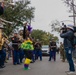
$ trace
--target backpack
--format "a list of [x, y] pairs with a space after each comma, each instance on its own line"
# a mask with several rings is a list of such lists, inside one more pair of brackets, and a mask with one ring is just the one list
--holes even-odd
[[72, 30], [74, 34], [72, 38], [67, 38], [67, 41], [69, 41], [69, 44], [70, 42], [73, 47], [76, 45], [76, 26], [73, 26], [73, 29], [75, 30]]
[[73, 29], [74, 27], [74, 32], [73, 30], [74, 34], [73, 44], [76, 45], [76, 27], [74, 25]]

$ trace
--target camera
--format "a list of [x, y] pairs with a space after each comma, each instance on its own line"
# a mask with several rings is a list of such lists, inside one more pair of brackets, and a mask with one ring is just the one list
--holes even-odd
[[63, 22], [62, 24], [62, 28], [61, 29], [63, 33], [67, 32], [67, 28], [65, 24]]

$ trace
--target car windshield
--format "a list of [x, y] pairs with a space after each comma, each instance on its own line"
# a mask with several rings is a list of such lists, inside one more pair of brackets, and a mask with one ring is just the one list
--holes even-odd
[[48, 48], [50, 46], [46, 45], [43, 45], [42, 48]]

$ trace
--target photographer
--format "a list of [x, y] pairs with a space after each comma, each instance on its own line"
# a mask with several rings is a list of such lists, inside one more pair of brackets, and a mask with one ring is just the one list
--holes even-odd
[[66, 25], [68, 26], [63, 26], [65, 27], [61, 29], [60, 37], [63, 38], [64, 38], [64, 47], [66, 55], [67, 60], [69, 64], [69, 71], [65, 71], [69, 74], [71, 74], [75, 72], [74, 61], [73, 63], [72, 55], [73, 47], [72, 43], [73, 43], [74, 34], [73, 29], [74, 31], [73, 26], [74, 25]]

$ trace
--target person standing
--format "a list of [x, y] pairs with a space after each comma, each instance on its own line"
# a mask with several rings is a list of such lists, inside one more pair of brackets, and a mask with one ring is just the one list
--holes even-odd
[[62, 62], [65, 62], [65, 53], [64, 46], [62, 42], [60, 42], [60, 57], [62, 60]]
[[18, 33], [14, 33], [14, 36], [12, 37], [12, 41], [13, 53], [13, 63], [14, 65], [19, 64], [20, 64], [19, 61], [19, 55], [18, 44], [19, 42]]
[[[5, 40], [3, 36], [2, 37], [3, 32], [3, 28], [4, 29], [2, 24], [1, 23], [1, 19], [0, 21], [0, 68], [4, 68], [5, 67], [4, 62], [5, 62], [6, 54], [3, 48], [3, 47]], [[4, 14], [4, 4], [2, 0], [0, 3], [0, 16]]]
[[3, 36], [0, 42], [0, 68], [4, 68], [5, 67], [4, 63], [6, 58], [6, 52], [4, 50], [4, 46], [5, 40]]
[[40, 57], [40, 61], [42, 61], [42, 53], [41, 48], [42, 46], [39, 40], [40, 39], [37, 39], [34, 47], [35, 47], [35, 60], [39, 59], [37, 58]]
[[50, 54], [49, 59], [50, 62], [52, 57], [53, 58], [55, 62], [56, 60], [56, 50], [57, 46], [55, 40], [54, 42], [54, 38], [52, 38], [52, 40], [49, 45], [49, 50]]
[[66, 55], [67, 60], [69, 65], [69, 71], [66, 72], [69, 74], [71, 74], [75, 72], [75, 70], [74, 63], [72, 57], [73, 47], [72, 43], [73, 45], [74, 34], [73, 29], [74, 31], [73, 26], [74, 25], [67, 25], [66, 28], [62, 29], [60, 35], [61, 38], [64, 38], [64, 47]]

